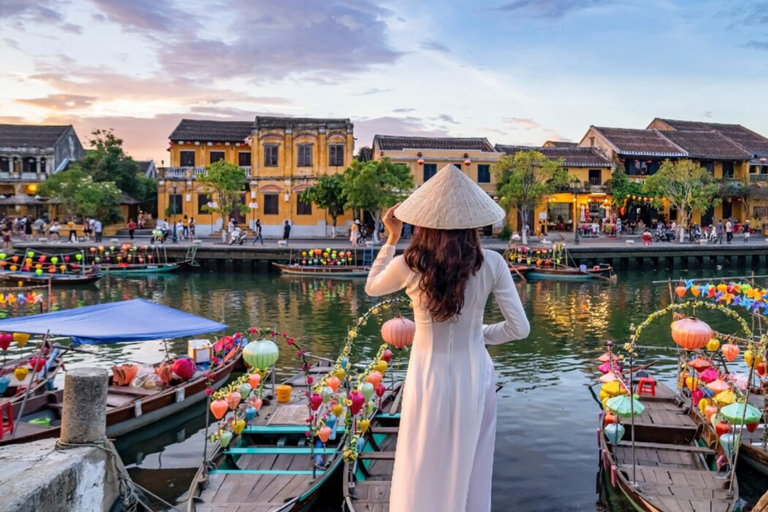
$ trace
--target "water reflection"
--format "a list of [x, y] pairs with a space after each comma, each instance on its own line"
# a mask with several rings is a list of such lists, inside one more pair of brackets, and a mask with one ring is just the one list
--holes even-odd
[[[498, 431], [494, 470], [494, 510], [520, 510], [531, 511], [608, 509], [623, 512], [621, 498], [611, 500], [611, 506], [601, 506], [595, 486], [597, 452], [595, 435], [598, 409], [584, 385], [594, 383], [599, 375], [595, 362], [608, 338], [622, 344], [628, 337], [630, 324], [642, 322], [651, 312], [670, 303], [669, 288], [650, 284], [659, 274], [632, 276], [622, 273], [617, 284], [540, 281], [517, 285], [532, 326], [531, 336], [527, 340], [489, 348], [503, 389], [498, 393]], [[141, 297], [227, 323], [237, 331], [252, 326], [278, 326], [303, 342], [315, 354], [332, 358], [340, 348], [348, 326], [377, 300], [364, 295], [364, 281], [284, 278], [276, 274], [222, 274], [203, 273], [141, 278], [106, 277], [97, 287], [54, 291], [53, 309]], [[171, 421], [119, 440], [121, 452], [135, 479], [154, 483], [167, 501], [184, 492], [203, 454], [204, 408], [196, 408]], [[671, 347], [668, 319], [662, 319], [644, 331], [640, 344], [660, 350], [642, 350], [638, 364], [657, 361], [653, 368], [656, 379], [674, 381], [675, 352], [661, 349]], [[68, 367], [86, 364], [110, 365], [116, 360], [156, 361], [163, 355], [164, 345], [160, 342], [95, 348], [93, 355], [73, 354]], [[372, 324], [361, 329], [352, 359], [366, 359], [379, 347], [378, 325]], [[734, 330], [734, 322], [708, 310], [698, 314], [716, 329]], [[296, 371], [300, 362], [285, 350], [277, 365], [282, 376]], [[491, 301], [486, 310], [488, 321], [500, 321], [502, 316]], [[750, 486], [760, 492], [768, 487], [763, 480], [750, 477]], [[184, 341], [169, 344], [171, 352], [183, 353], [186, 349]], [[0, 316], [33, 312], [0, 307]], [[338, 510], [339, 501], [330, 494], [327, 510]]]

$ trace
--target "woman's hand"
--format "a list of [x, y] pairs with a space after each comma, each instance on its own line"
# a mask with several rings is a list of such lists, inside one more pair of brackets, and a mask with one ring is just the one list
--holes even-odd
[[387, 242], [388, 245], [396, 245], [400, 238], [403, 226], [403, 222], [395, 217], [394, 213], [401, 203], [398, 203], [391, 207], [386, 213], [382, 221], [389, 234]]

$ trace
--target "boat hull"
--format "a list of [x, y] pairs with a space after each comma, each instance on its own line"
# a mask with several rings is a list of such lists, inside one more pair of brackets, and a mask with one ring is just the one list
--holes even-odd
[[0, 281], [10, 282], [16, 284], [20, 283], [23, 285], [48, 285], [50, 281], [52, 286], [61, 286], [84, 285], [92, 284], [102, 278], [102, 274], [64, 275], [44, 275], [38, 276], [32, 273], [18, 273], [6, 272], [0, 274]]
[[582, 271], [576, 268], [548, 268], [536, 267], [528, 272], [527, 277], [543, 280], [559, 280], [582, 281], [586, 281], [602, 279], [610, 279], [613, 274], [611, 267], [597, 270], [588, 270]]
[[102, 270], [105, 274], [116, 275], [142, 275], [147, 274], [170, 273], [177, 271], [180, 267], [180, 264], [170, 263], [169, 264], [153, 265], [143, 265], [124, 267], [115, 266], [113, 267], [109, 267], [101, 266]]
[[342, 266], [334, 267], [320, 267], [293, 265], [273, 263], [284, 275], [312, 277], [367, 277], [370, 271], [369, 267], [354, 266], [346, 267]]

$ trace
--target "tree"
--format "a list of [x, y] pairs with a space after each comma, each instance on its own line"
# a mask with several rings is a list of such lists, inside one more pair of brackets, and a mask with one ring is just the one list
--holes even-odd
[[74, 168], [65, 171], [61, 171], [51, 176], [42, 183], [40, 190], [41, 194], [59, 201], [66, 213], [71, 216], [78, 215], [92, 217], [103, 213], [111, 206], [118, 205], [122, 197], [121, 191], [112, 182], [95, 182], [92, 177], [80, 169]]
[[646, 179], [644, 187], [645, 195], [650, 196], [655, 207], [662, 207], [664, 198], [668, 201], [671, 207], [676, 209], [680, 214], [678, 241], [682, 243], [687, 228], [694, 210], [706, 210], [711, 206], [717, 206], [722, 201], [717, 197], [720, 187], [717, 181], [707, 169], [688, 159], [684, 159], [674, 163], [668, 159], [664, 161], [657, 172]]
[[301, 195], [301, 201], [313, 203], [322, 209], [326, 209], [332, 220], [332, 238], [336, 237], [337, 218], [344, 213], [344, 206], [346, 199], [344, 189], [344, 180], [341, 174], [324, 175], [319, 179], [315, 185], [303, 191]]
[[[551, 160], [540, 152], [534, 150], [518, 152], [513, 155], [504, 155], [492, 168], [497, 180], [497, 187], [500, 197], [499, 203], [507, 213], [515, 207], [523, 226], [527, 226], [527, 218], [539, 203], [548, 195], [567, 185], [569, 180], [569, 174], [562, 166], [562, 160]], [[527, 229], [522, 229], [522, 244], [528, 244]]]
[[141, 202], [142, 209], [152, 212], [156, 211], [157, 201], [157, 188], [154, 180], [146, 177], [140, 173], [138, 163], [125, 153], [122, 146], [123, 140], [115, 136], [112, 130], [96, 129], [92, 133], [93, 138], [88, 141], [91, 148], [82, 159], [71, 166], [80, 169], [90, 175], [95, 182], [112, 182], [122, 191]]
[[[353, 160], [352, 165], [343, 172], [343, 189], [346, 200], [344, 208], [368, 211], [375, 220], [375, 225], [378, 226], [382, 210], [392, 206], [405, 197], [414, 187], [414, 182], [410, 170], [406, 165], [392, 163], [389, 158], [364, 162]], [[375, 227], [373, 235], [374, 244], [379, 242], [378, 231]]]
[[234, 210], [244, 215], [249, 212], [248, 206], [242, 204], [240, 193], [245, 188], [246, 178], [245, 170], [238, 166], [223, 160], [219, 160], [206, 168], [206, 173], [197, 177], [198, 183], [204, 186], [214, 193], [215, 206], [204, 205], [203, 210], [209, 213], [221, 215], [222, 221], [222, 239], [226, 241], [226, 228], [229, 216]]
[[[632, 198], [643, 196], [643, 184], [636, 182], [630, 180], [625, 171], [623, 163], [614, 157], [612, 177], [606, 183], [610, 190], [614, 203], [619, 204], [622, 210], [633, 205], [642, 205], [643, 201], [638, 201]], [[619, 212], [623, 216], [623, 210]]]

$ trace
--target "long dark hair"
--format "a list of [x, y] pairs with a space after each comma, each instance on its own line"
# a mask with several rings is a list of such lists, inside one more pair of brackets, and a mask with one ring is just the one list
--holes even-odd
[[419, 287], [426, 299], [426, 306], [435, 321], [442, 322], [453, 318], [459, 315], [464, 305], [464, 293], [468, 279], [478, 271], [484, 261], [477, 229], [445, 230], [419, 228], [414, 235], [410, 244], [404, 253], [404, 260], [410, 269], [420, 274]]

